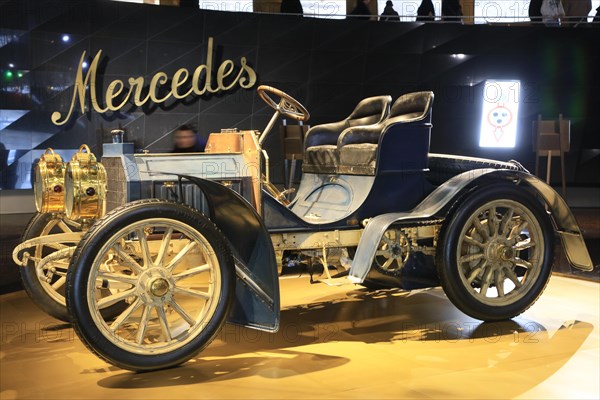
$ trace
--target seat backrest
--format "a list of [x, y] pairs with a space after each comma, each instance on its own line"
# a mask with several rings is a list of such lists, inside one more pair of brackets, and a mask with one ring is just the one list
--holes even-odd
[[318, 125], [314, 126], [307, 132], [304, 145], [305, 149], [312, 146], [325, 145], [336, 145], [339, 136], [346, 128], [354, 126], [371, 125], [379, 123], [387, 118], [390, 110], [390, 106], [392, 99], [389, 95], [366, 98], [360, 101], [350, 115], [343, 120], [336, 122]]
[[388, 126], [400, 123], [405, 123], [419, 121], [429, 116], [434, 96], [433, 92], [429, 91], [422, 91], [403, 95], [396, 100], [391, 108], [388, 118], [381, 122], [370, 126], [351, 127], [344, 131], [339, 137], [337, 144], [338, 148], [351, 144], [370, 143], [377, 144], [382, 133]]
[[377, 96], [364, 99], [359, 102], [351, 114], [346, 119], [347, 127], [355, 126], [372, 125], [379, 123], [386, 119], [390, 111], [391, 96]]
[[397, 122], [408, 121], [417, 121], [426, 117], [430, 110], [433, 102], [434, 94], [430, 91], [424, 91], [420, 92], [409, 93], [401, 96], [395, 101], [391, 108], [389, 117], [386, 124], [390, 121]]

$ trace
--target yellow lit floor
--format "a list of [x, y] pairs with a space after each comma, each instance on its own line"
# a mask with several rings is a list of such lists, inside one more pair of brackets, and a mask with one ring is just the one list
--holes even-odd
[[554, 275], [541, 299], [522, 316], [508, 322], [483, 324], [464, 315], [451, 304], [440, 289], [408, 293], [397, 291], [370, 292], [358, 286], [329, 287], [324, 284], [310, 284], [305, 278], [281, 280], [282, 300], [281, 329], [276, 335], [227, 325], [217, 340], [195, 359], [178, 368], [143, 374], [136, 374], [115, 368], [98, 359], [83, 346], [70, 327], [45, 315], [34, 306], [23, 291], [1, 296], [0, 398], [105, 399], [203, 398], [269, 399], [294, 398], [363, 399], [367, 398], [586, 399], [600, 399], [599, 368], [600, 284]]

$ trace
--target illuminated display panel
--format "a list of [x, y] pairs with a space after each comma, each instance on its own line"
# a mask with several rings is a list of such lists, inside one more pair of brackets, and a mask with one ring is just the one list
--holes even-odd
[[520, 81], [516, 80], [486, 80], [483, 92], [483, 101], [479, 147], [494, 147], [511, 148], [515, 146], [516, 141], [520, 85]]

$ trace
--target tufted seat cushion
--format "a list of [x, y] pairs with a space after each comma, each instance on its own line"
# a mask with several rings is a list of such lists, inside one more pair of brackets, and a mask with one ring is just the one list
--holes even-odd
[[318, 169], [318, 173], [336, 173], [339, 162], [339, 154], [337, 150], [337, 145], [320, 145], [318, 146], [311, 146], [306, 149], [304, 157], [304, 163], [310, 166], [319, 166], [312, 168]]
[[342, 147], [339, 152], [340, 156], [340, 165], [339, 169], [341, 174], [353, 174], [370, 175], [374, 174], [377, 148], [377, 144], [369, 143], [360, 143], [356, 144], [350, 144]]

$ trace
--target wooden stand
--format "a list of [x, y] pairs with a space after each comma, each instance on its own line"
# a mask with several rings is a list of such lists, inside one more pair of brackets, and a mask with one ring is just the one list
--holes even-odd
[[551, 168], [551, 162], [552, 156], [559, 156], [561, 167], [561, 177], [563, 197], [566, 197], [566, 188], [565, 167], [564, 154], [570, 150], [570, 120], [564, 120], [561, 113], [558, 120], [542, 120], [539, 114], [537, 120], [533, 121], [533, 147], [536, 154], [536, 159], [535, 174], [539, 177], [539, 161], [540, 157], [547, 156], [547, 164], [546, 183], [550, 184]]
[[301, 121], [298, 125], [287, 125], [285, 119], [282, 126], [280, 127], [281, 131], [281, 136], [283, 139], [283, 148], [285, 164], [285, 175], [288, 179], [285, 185], [285, 187], [289, 189], [293, 187], [297, 160], [303, 160], [303, 156], [304, 148], [303, 143], [306, 133], [310, 127], [309, 125], [303, 125]]

